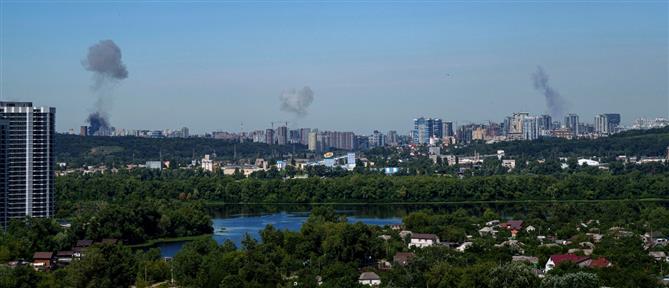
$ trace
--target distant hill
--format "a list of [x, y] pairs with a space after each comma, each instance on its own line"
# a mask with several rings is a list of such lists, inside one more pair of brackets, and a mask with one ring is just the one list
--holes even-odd
[[58, 162], [66, 162], [71, 167], [77, 167], [82, 165], [111, 164], [142, 163], [149, 160], [159, 160], [162, 152], [162, 158], [166, 160], [175, 161], [179, 163], [189, 163], [194, 155], [196, 159], [200, 159], [204, 154], [216, 154], [219, 160], [233, 160], [235, 146], [238, 158], [255, 157], [271, 158], [272, 154], [277, 155], [289, 153], [294, 149], [298, 153], [305, 152], [306, 147], [302, 145], [269, 145], [261, 143], [240, 143], [223, 140], [203, 138], [163, 138], [121, 137], [98, 137], [92, 136], [86, 137], [64, 134], [56, 134], [56, 158]]
[[478, 143], [470, 145], [466, 147], [455, 149], [453, 152], [457, 154], [473, 154], [475, 151], [481, 154], [494, 154], [498, 150], [504, 150], [506, 155], [536, 157], [567, 156], [590, 156], [613, 157], [620, 155], [637, 156], [662, 156], [666, 154], [666, 150], [669, 145], [669, 127], [645, 130], [632, 130], [613, 135], [609, 137], [604, 137], [596, 139], [584, 139], [570, 140], [555, 138], [544, 138], [532, 141], [517, 141], [501, 142], [492, 144]]

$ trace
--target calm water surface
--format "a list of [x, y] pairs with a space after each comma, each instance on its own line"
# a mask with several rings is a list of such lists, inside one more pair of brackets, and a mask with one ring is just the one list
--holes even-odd
[[[278, 212], [260, 213], [256, 211], [248, 211], [237, 214], [230, 214], [231, 211], [221, 210], [219, 208], [212, 211], [213, 217], [213, 228], [214, 230], [213, 239], [220, 244], [229, 239], [239, 247], [243, 238], [247, 234], [256, 239], [260, 239], [259, 232], [268, 225], [273, 225], [276, 229], [281, 230], [298, 231], [309, 216], [309, 211], [291, 211], [295, 209], [286, 209]], [[393, 214], [377, 215], [366, 215], [363, 209], [347, 209], [345, 210], [337, 210], [338, 214], [346, 215], [349, 222], [352, 223], [361, 222], [370, 225], [376, 225], [381, 226], [394, 224], [398, 224], [402, 222], [401, 216], [393, 216]], [[173, 243], [165, 243], [157, 245], [163, 257], [173, 257], [181, 248], [185, 242], [175, 242]]]

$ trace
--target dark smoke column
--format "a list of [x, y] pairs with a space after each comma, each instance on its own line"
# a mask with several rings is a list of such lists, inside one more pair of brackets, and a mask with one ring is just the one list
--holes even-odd
[[537, 91], [541, 92], [545, 98], [547, 108], [550, 115], [554, 118], [558, 119], [564, 114], [565, 102], [559, 93], [559, 92], [549, 85], [549, 77], [541, 66], [537, 66], [537, 70], [532, 74], [533, 83], [534, 87]]
[[[89, 135], [101, 134], [98, 131], [105, 133], [110, 130], [108, 115], [109, 111], [104, 106], [104, 95], [110, 95], [116, 83], [128, 77], [128, 72], [126, 67], [122, 61], [122, 54], [120, 48], [111, 40], [104, 40], [90, 47], [89, 46], [87, 57], [82, 62], [83, 67], [88, 71], [93, 72], [94, 83], [91, 87], [97, 98], [95, 111], [88, 116], [87, 121], [90, 127], [89, 131]], [[101, 93], [103, 89], [107, 93]]]

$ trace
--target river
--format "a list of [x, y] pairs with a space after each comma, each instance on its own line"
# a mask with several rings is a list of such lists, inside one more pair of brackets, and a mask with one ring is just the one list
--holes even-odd
[[[219, 244], [229, 239], [239, 247], [243, 237], [247, 234], [259, 240], [259, 232], [270, 224], [281, 230], [298, 231], [307, 218], [313, 206], [309, 205], [215, 205], [207, 207], [212, 218], [213, 233], [212, 238]], [[403, 217], [412, 212], [422, 210], [426, 210], [438, 213], [453, 212], [460, 209], [466, 210], [467, 214], [480, 216], [487, 208], [497, 212], [502, 219], [525, 219], [529, 213], [533, 215], [542, 211], [550, 210], [556, 203], [484, 203], [462, 204], [400, 204], [332, 205], [336, 212], [347, 217], [350, 223], [360, 222], [371, 225], [388, 225], [401, 223]], [[161, 250], [162, 257], [173, 257], [181, 248], [185, 242], [173, 242], [171, 243], [160, 243], [155, 246]], [[666, 207], [669, 203], [660, 201], [659, 203], [614, 203], [609, 205], [637, 206], [654, 205], [659, 204]], [[600, 203], [571, 203], [567, 205], [583, 208], [594, 207], [604, 204]]]

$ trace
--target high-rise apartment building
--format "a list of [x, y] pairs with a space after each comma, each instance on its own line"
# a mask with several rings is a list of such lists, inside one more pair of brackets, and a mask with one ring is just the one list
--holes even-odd
[[620, 123], [620, 114], [614, 113], [607, 113], [605, 114], [599, 114], [595, 116], [594, 121], [594, 131], [601, 134], [610, 134], [615, 133]]
[[540, 119], [542, 118], [535, 116], [528, 116], [523, 119], [523, 139], [528, 140], [534, 140], [539, 138], [540, 124]]
[[385, 135], [376, 130], [369, 136], [369, 139], [368, 141], [370, 149], [371, 148], [377, 147], [381, 147], [385, 146]]
[[273, 129], [266, 129], [265, 132], [265, 143], [271, 145], [275, 144], [275, 139], [274, 134], [275, 134]]
[[453, 122], [443, 122], [443, 126], [442, 130], [443, 132], [443, 136], [450, 137], [455, 135], [453, 127]]
[[316, 151], [318, 147], [317, 146], [317, 135], [318, 133], [316, 129], [314, 129], [308, 133], [308, 149], [311, 151]]
[[564, 117], [564, 124], [565, 128], [568, 128], [574, 135], [578, 135], [580, 134], [579, 127], [579, 117], [577, 114], [571, 113]]
[[546, 114], [539, 116], [539, 127], [540, 135], [545, 135], [543, 136], [549, 135], [550, 131], [553, 129], [552, 122], [552, 117], [549, 115], [544, 115]]
[[395, 146], [399, 145], [399, 139], [397, 133], [397, 131], [393, 130], [389, 130], [386, 136], [386, 143], [391, 146]]
[[276, 141], [278, 145], [287, 145], [288, 143], [288, 128], [285, 126], [281, 126], [276, 129]]
[[0, 224], [2, 227], [6, 227], [7, 221], [7, 209], [8, 181], [8, 148], [9, 126], [9, 121], [4, 119], [0, 118]]
[[442, 120], [437, 118], [427, 118], [422, 117], [414, 119], [414, 128], [412, 132], [413, 143], [418, 144], [428, 144], [431, 137], [441, 138], [445, 135], [443, 134], [444, 129]]
[[4, 144], [1, 153], [6, 160], [4, 164], [6, 168], [2, 173], [6, 188], [1, 201], [5, 208], [3, 219], [30, 217], [51, 217], [54, 213], [54, 175], [55, 158], [54, 147], [55, 125], [55, 108], [47, 107], [35, 107], [29, 102], [0, 102], [0, 119], [4, 120], [2, 136]]
[[308, 145], [309, 143], [309, 134], [311, 131], [311, 129], [309, 128], [301, 128], [300, 131], [300, 141], [299, 143], [303, 145]]

